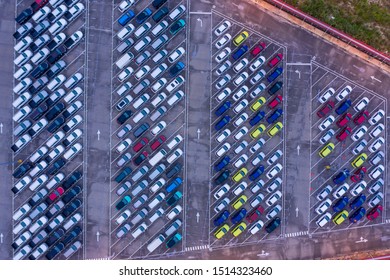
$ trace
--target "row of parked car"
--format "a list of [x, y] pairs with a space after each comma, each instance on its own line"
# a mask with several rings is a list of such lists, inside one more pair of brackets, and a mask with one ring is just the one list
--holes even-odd
[[[19, 137], [11, 147], [15, 153], [19, 152], [35, 140], [40, 142], [38, 148], [29, 155], [22, 164], [14, 170], [13, 177], [18, 180], [12, 189], [14, 194], [19, 196], [23, 190], [29, 189], [28, 197], [24, 204], [17, 208], [13, 216], [15, 223], [13, 233], [15, 238], [12, 246], [15, 251], [14, 259], [38, 259], [44, 256], [48, 259], [53, 259], [61, 253], [67, 259], [82, 247], [82, 243], [77, 239], [81, 237], [82, 229], [78, 224], [82, 221], [82, 200], [79, 198], [82, 192], [82, 184], [76, 184], [82, 177], [81, 171], [75, 171], [68, 176], [65, 167], [71, 161], [82, 152], [81, 138], [83, 133], [79, 126], [83, 120], [82, 114], [75, 114], [84, 106], [80, 99], [83, 95], [82, 82], [83, 74], [78, 72], [68, 77], [63, 72], [68, 65], [64, 56], [74, 49], [83, 38], [83, 32], [79, 30], [68, 36], [64, 33], [65, 29], [81, 15], [85, 9], [84, 3], [72, 0], [37, 0], [31, 6], [20, 13], [15, 20], [21, 25], [13, 35], [16, 41], [14, 50], [19, 54], [13, 62], [19, 68], [14, 74], [14, 78], [20, 82], [12, 89], [16, 97], [12, 105], [17, 111], [12, 119], [18, 124], [14, 130], [14, 136]], [[41, 133], [45, 137], [38, 137]]]
[[[168, 1], [152, 1], [151, 5], [136, 15], [134, 1], [123, 1], [119, 6], [119, 10], [123, 12], [117, 21], [121, 28], [117, 34], [119, 44], [115, 49], [121, 54], [115, 65], [120, 71], [117, 75], [118, 80], [121, 84], [115, 92], [121, 97], [115, 105], [116, 110], [121, 112], [117, 118], [117, 122], [120, 126], [116, 136], [122, 140], [113, 148], [118, 155], [115, 169], [120, 168], [113, 178], [117, 185], [116, 194], [120, 197], [115, 204], [118, 215], [114, 218], [116, 238], [129, 238], [128, 233], [135, 239], [148, 230], [158, 218], [163, 217], [172, 222], [160, 237], [147, 246], [148, 250], [152, 252], [165, 241], [167, 248], [171, 248], [183, 238], [177, 230], [183, 225], [180, 217], [183, 207], [180, 203], [183, 194], [180, 189], [183, 182], [181, 174], [183, 166], [183, 137], [179, 134], [168, 137], [163, 134], [169, 122], [163, 119], [183, 98], [185, 94], [180, 88], [184, 85], [186, 79], [182, 76], [186, 66], [183, 60], [185, 53], [185, 48], [177, 44], [169, 54], [167, 45], [176, 45], [172, 39], [185, 27], [185, 19], [179, 17], [185, 16], [186, 7], [181, 4], [170, 11], [167, 5], [163, 5]], [[151, 126], [148, 122], [142, 122], [148, 117], [155, 125]], [[151, 137], [146, 133], [150, 131]]]
[[[280, 201], [282, 197], [281, 187], [282, 183], [281, 174], [283, 167], [278, 161], [282, 158], [283, 152], [279, 149], [272, 149], [267, 158], [263, 151], [266, 141], [259, 137], [266, 129], [266, 125], [261, 122], [266, 120], [272, 127], [267, 131], [270, 137], [276, 135], [283, 127], [282, 122], [277, 120], [283, 115], [283, 108], [276, 108], [282, 101], [282, 95], [278, 95], [268, 103], [269, 109], [276, 109], [275, 111], [266, 113], [263, 106], [267, 103], [266, 88], [271, 97], [282, 89], [283, 82], [276, 79], [282, 74], [282, 67], [272, 70], [283, 58], [283, 54], [279, 53], [270, 59], [267, 65], [269, 74], [267, 85], [263, 81], [268, 75], [264, 68], [267, 59], [260, 54], [266, 49], [266, 43], [258, 42], [250, 49], [248, 45], [242, 45], [249, 37], [248, 31], [243, 31], [234, 37], [228, 33], [232, 26], [230, 21], [225, 20], [213, 30], [217, 38], [214, 45], [218, 51], [215, 60], [218, 64], [214, 74], [218, 77], [215, 87], [217, 91], [215, 100], [222, 104], [217, 107], [214, 113], [216, 117], [220, 117], [214, 124], [216, 130], [220, 132], [215, 137], [217, 143], [223, 143], [221, 147], [216, 147], [216, 154], [219, 158], [215, 163], [214, 169], [217, 173], [214, 179], [214, 185], [222, 185], [214, 191], [214, 210], [217, 214], [213, 219], [213, 225], [217, 228], [213, 235], [220, 240], [229, 230], [235, 238], [247, 230], [252, 234], [257, 234], [263, 227], [269, 234], [280, 225], [281, 221], [278, 216], [282, 208]], [[260, 219], [262, 214], [265, 214], [268, 224], [264, 227], [264, 222]], [[230, 108], [233, 108], [234, 119], [228, 115]], [[261, 177], [264, 173], [269, 180], [266, 184]], [[253, 129], [251, 133], [246, 124], [247, 120]], [[227, 155], [231, 150], [235, 151], [233, 156]], [[254, 103], [250, 105], [249, 98], [254, 99]], [[245, 112], [246, 108], [250, 108], [250, 113]], [[232, 164], [233, 172], [229, 168], [230, 163]], [[227, 182], [231, 176], [232, 184]], [[243, 140], [249, 135], [249, 141]], [[233, 130], [228, 126], [233, 123]], [[233, 211], [228, 210], [230, 204]], [[246, 150], [250, 150], [249, 157]], [[267, 167], [262, 163], [267, 162]], [[229, 218], [232, 225], [228, 224]], [[253, 166], [249, 169], [249, 163]], [[248, 144], [253, 141], [253, 145]], [[247, 177], [249, 181], [244, 181]], [[231, 59], [227, 59], [231, 55]]]

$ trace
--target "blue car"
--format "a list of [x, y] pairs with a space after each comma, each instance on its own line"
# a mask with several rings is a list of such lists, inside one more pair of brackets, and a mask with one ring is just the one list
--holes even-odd
[[263, 111], [261, 111], [257, 113], [249, 122], [251, 126], [254, 126], [260, 122], [264, 117], [265, 116], [265, 112]]
[[338, 115], [341, 115], [345, 113], [348, 109], [349, 108], [351, 107], [352, 103], [350, 99], [348, 99], [342, 103], [335, 111]]
[[350, 174], [349, 170], [345, 168], [345, 169], [338, 174], [333, 178], [333, 182], [336, 184], [341, 184], [347, 179]]
[[182, 180], [180, 177], [176, 177], [178, 178], [175, 178], [171, 184], [166, 187], [166, 190], [168, 193], [171, 192], [177, 188], [181, 185], [183, 181]]
[[247, 212], [248, 211], [244, 208], [241, 208], [236, 214], [231, 217], [231, 221], [234, 225], [235, 224], [239, 222], [246, 216]]
[[355, 223], [362, 219], [365, 216], [366, 212], [365, 208], [361, 207], [353, 213], [350, 217], [349, 219], [351, 223]]
[[349, 205], [352, 210], [359, 208], [364, 203], [366, 199], [366, 196], [364, 194], [360, 194], [362, 195], [357, 196]]
[[281, 115], [282, 117], [283, 111], [283, 110], [279, 108], [273, 112], [267, 119], [267, 121], [270, 125], [271, 124], [277, 120]]
[[271, 82], [273, 81], [279, 76], [283, 73], [283, 68], [280, 67], [276, 69], [267, 77], [268, 82], [272, 83]]
[[216, 117], [217, 116], [221, 116], [224, 113], [231, 107], [231, 102], [229, 101], [227, 101], [224, 103], [219, 107], [218, 108], [215, 112]]
[[215, 171], [218, 172], [220, 171], [229, 164], [230, 160], [230, 157], [229, 156], [225, 156], [224, 158], [215, 165]]
[[232, 54], [232, 58], [235, 60], [237, 60], [242, 56], [248, 51], [248, 46], [246, 45], [244, 45]]
[[137, 15], [136, 20], [137, 23], [140, 24], [144, 23], [152, 14], [152, 11], [148, 8], [147, 8], [141, 12], [141, 13]]
[[260, 175], [261, 177], [261, 173], [262, 175], [264, 171], [264, 166], [261, 165], [253, 171], [249, 176], [249, 178], [251, 181], [255, 181]]
[[169, 69], [170, 76], [173, 77], [177, 76], [185, 67], [185, 64], [182, 62], [180, 61], [177, 63]]
[[337, 213], [343, 210], [347, 205], [349, 201], [348, 197], [346, 196], [341, 197], [335, 204], [334, 203], [333, 210], [336, 214]]
[[224, 116], [221, 120], [216, 123], [215, 128], [216, 130], [220, 130], [221, 129], [230, 122], [231, 119], [230, 116], [226, 115], [227, 116]]
[[214, 223], [213, 221], [215, 227], [218, 227], [224, 223], [228, 218], [230, 214], [230, 212], [226, 210], [222, 212], [223, 213], [219, 215], [214, 221]]
[[118, 22], [121, 26], [125, 26], [129, 21], [135, 17], [135, 15], [134, 11], [130, 10], [129, 10], [121, 16], [118, 20]]

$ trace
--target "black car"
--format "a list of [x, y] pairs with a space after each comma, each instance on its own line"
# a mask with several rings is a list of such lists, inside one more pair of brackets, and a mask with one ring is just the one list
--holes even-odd
[[48, 56], [47, 61], [51, 64], [53, 64], [63, 57], [66, 53], [67, 52], [67, 48], [64, 46], [62, 45], [58, 47]]
[[24, 10], [15, 18], [15, 19], [17, 23], [22, 24], [26, 23], [28, 20], [32, 18], [34, 12], [32, 8], [28, 8]]
[[31, 29], [32, 28], [32, 24], [30, 23], [26, 23], [17, 29], [17, 30], [13, 35], [13, 36], [16, 40], [20, 40], [21, 39], [27, 35]]
[[49, 69], [50, 65], [46, 62], [43, 62], [40, 64], [31, 72], [30, 77], [33, 78], [37, 79], [39, 78]]
[[30, 118], [36, 121], [42, 117], [44, 113], [45, 114], [48, 110], [49, 108], [45, 103], [43, 104], [42, 104], [37, 108], [30, 114]]
[[13, 176], [15, 178], [20, 178], [24, 175], [31, 169], [33, 168], [33, 166], [32, 164], [27, 162], [21, 165], [14, 171]]
[[71, 187], [82, 177], [82, 173], [78, 171], [76, 171], [71, 174], [71, 175], [62, 185], [65, 190], [67, 190]]
[[169, 9], [166, 7], [162, 7], [164, 8], [159, 9], [152, 17], [152, 18], [157, 24], [160, 21], [169, 13]]
[[138, 24], [142, 24], [144, 22], [151, 16], [152, 12], [149, 8], [147, 8], [145, 9], [136, 16], [136, 21]]
[[117, 122], [122, 125], [123, 124], [132, 116], [132, 111], [128, 110], [127, 110], [121, 114], [117, 119]]
[[65, 232], [62, 228], [60, 228], [54, 232], [50, 234], [50, 236], [45, 242], [49, 247], [53, 245], [56, 242], [63, 236], [64, 236]]
[[77, 199], [76, 199], [73, 201], [68, 205], [65, 208], [62, 212], [62, 215], [66, 217], [68, 217], [82, 205], [81, 200]]
[[64, 2], [68, 7], [68, 8], [72, 6], [78, 1], [80, 0], [65, 0]]
[[40, 91], [48, 82], [48, 78], [45, 76], [43, 76], [37, 80], [28, 88], [28, 92], [33, 95]]
[[47, 72], [47, 76], [50, 80], [51, 79], [55, 76], [66, 67], [66, 65], [65, 61], [61, 60], [57, 62], [49, 69], [49, 71]]
[[46, 100], [49, 96], [48, 92], [44, 90], [43, 90], [39, 92], [29, 101], [28, 105], [32, 108], [37, 108], [42, 102]]
[[214, 181], [216, 185], [222, 184], [224, 182], [229, 178], [230, 172], [229, 170], [226, 170], [220, 174], [215, 180], [216, 181]]
[[31, 35], [33, 39], [35, 39], [37, 38], [45, 32], [50, 26], [50, 25], [49, 21], [45, 20], [39, 23], [30, 31], [30, 35]]
[[62, 158], [61, 158], [57, 160], [56, 160], [51, 167], [47, 170], [47, 174], [52, 175], [53, 175], [59, 171], [66, 163], [66, 160]]
[[148, 123], [145, 123], [143, 124], [134, 131], [133, 133], [136, 138], [140, 137], [142, 134], [146, 132], [149, 128], [150, 127]]
[[46, 113], [45, 118], [49, 121], [50, 121], [57, 117], [65, 108], [65, 107], [64, 103], [58, 103]]
[[140, 155], [133, 159], [134, 164], [138, 166], [147, 158], [148, 154], [145, 150], [144, 153], [143, 151]]
[[175, 77], [176, 76], [185, 68], [185, 64], [182, 62], [180, 61], [174, 65], [169, 69], [169, 74], [170, 72], [171, 77]]
[[77, 226], [61, 241], [66, 245], [70, 244], [70, 242], [71, 242], [78, 236], [79, 236], [82, 231], [82, 229], [78, 226]]
[[48, 126], [47, 131], [51, 133], [55, 133], [65, 122], [65, 118], [63, 117], [59, 117], [57, 118]]
[[54, 258], [64, 249], [65, 245], [61, 242], [57, 244], [56, 244], [54, 248], [49, 251], [46, 255], [46, 257], [48, 260], [52, 260]]
[[77, 185], [73, 187], [72, 187], [69, 192], [66, 193], [62, 198], [62, 200], [65, 204], [69, 202], [78, 195], [81, 191], [81, 187]]
[[181, 164], [177, 163], [174, 167], [170, 169], [166, 172], [166, 176], [169, 178], [171, 178], [177, 174], [181, 170], [182, 166]]
[[164, 4], [168, 1], [166, 0], [154, 0], [152, 3], [153, 7], [157, 10], [158, 9]]
[[280, 225], [281, 221], [279, 217], [277, 217], [271, 221], [265, 228], [265, 230], [269, 233], [271, 233], [273, 231]]

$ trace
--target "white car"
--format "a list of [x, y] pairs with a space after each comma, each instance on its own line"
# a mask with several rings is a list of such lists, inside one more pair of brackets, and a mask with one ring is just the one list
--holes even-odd
[[65, 137], [65, 136], [64, 132], [60, 131], [56, 133], [46, 141], [46, 146], [50, 148], [56, 144]]
[[167, 147], [171, 150], [180, 143], [183, 139], [183, 137], [179, 134], [177, 134], [167, 145]]
[[250, 83], [253, 85], [257, 84], [263, 77], [264, 79], [265, 74], [266, 74], [265, 70], [261, 69], [263, 70], [260, 70], [252, 79], [251, 77]]
[[335, 91], [333, 88], [331, 88], [327, 89], [318, 99], [320, 103], [325, 103], [328, 99], [334, 95]]
[[32, 84], [32, 80], [29, 78], [25, 78], [13, 88], [13, 92], [16, 94], [19, 94], [24, 91]]
[[351, 192], [350, 190], [351, 195], [355, 196], [359, 195], [367, 186], [367, 184], [364, 180], [360, 182], [355, 185], [351, 190]]
[[253, 166], [255, 166], [259, 164], [260, 162], [264, 160], [265, 156], [266, 155], [262, 152], [261, 152], [259, 153], [258, 153], [252, 161], [253, 162], [251, 162]]
[[31, 72], [33, 68], [32, 68], [31, 64], [27, 63], [26, 63], [19, 69], [14, 73], [13, 77], [19, 81], [24, 78]]
[[224, 86], [231, 80], [231, 76], [228, 74], [224, 75], [222, 78], [221, 77], [218, 81], [215, 86], [218, 90], [222, 88]]
[[129, 211], [128, 209], [124, 211], [115, 221], [117, 225], [120, 225], [131, 216], [131, 214], [130, 209]]
[[30, 32], [33, 27], [32, 23], [28, 22], [24, 24], [17, 29], [16, 34], [15, 32], [16, 38], [14, 39], [18, 40], [22, 38]]
[[118, 7], [121, 12], [124, 12], [129, 8], [135, 3], [135, 0], [126, 0], [122, 1], [119, 5], [119, 7]]
[[362, 98], [354, 107], [354, 110], [358, 112], [362, 110], [369, 104], [370, 100], [366, 97]]
[[155, 108], [161, 104], [167, 97], [167, 95], [165, 93], [161, 92], [151, 101], [151, 103]]
[[251, 147], [250, 150], [253, 155], [254, 152], [255, 154], [257, 150], [264, 146], [265, 142], [266, 141], [262, 138], [260, 138], [256, 143], [256, 144]]
[[274, 204], [282, 197], [282, 193], [279, 191], [277, 191], [271, 195], [266, 201], [266, 203], [268, 206], [272, 206]]
[[219, 199], [229, 192], [230, 188], [231, 188], [229, 184], [225, 184], [219, 188], [214, 194], [214, 198], [217, 200]]
[[241, 194], [248, 186], [249, 185], [245, 182], [240, 183], [238, 186], [235, 187], [233, 191], [232, 191], [235, 196], [237, 196]]
[[145, 76], [147, 74], [148, 74], [151, 69], [148, 65], [145, 65], [141, 67], [135, 74], [136, 79], [139, 80]]
[[29, 160], [33, 163], [37, 162], [40, 159], [46, 154], [48, 153], [48, 148], [45, 146], [43, 146], [40, 148], [34, 153], [30, 156]]
[[227, 33], [228, 34], [223, 35], [222, 38], [221, 38], [215, 43], [215, 47], [218, 49], [220, 49], [226, 45], [231, 39], [232, 37], [231, 35]]
[[380, 135], [385, 128], [383, 124], [379, 123], [381, 124], [379, 124], [376, 126], [374, 128], [369, 134], [372, 138], [375, 138]]
[[369, 151], [373, 153], [377, 151], [385, 142], [385, 139], [382, 137], [380, 137], [374, 141], [368, 148]]
[[379, 192], [371, 198], [368, 202], [368, 203], [370, 207], [374, 207], [380, 203], [383, 199], [383, 193], [381, 192]]
[[364, 125], [362, 126], [351, 135], [351, 139], [354, 141], [357, 141], [362, 138], [367, 131], [368, 130], [366, 126]]
[[282, 157], [283, 153], [279, 148], [277, 151], [276, 151], [268, 158], [267, 163], [268, 165], [272, 165], [274, 163], [280, 158]]
[[26, 203], [20, 207], [13, 215], [13, 220], [16, 221], [18, 220], [25, 215], [31, 210], [31, 206], [27, 203]]
[[20, 150], [21, 149], [25, 146], [32, 140], [31, 136], [26, 133], [27, 134], [22, 135], [14, 144], [12, 147], [13, 150], [16, 151]]
[[329, 127], [335, 120], [335, 117], [331, 115], [329, 116], [318, 125], [318, 128], [322, 131], [323, 131]]
[[22, 231], [22, 230], [27, 228], [31, 223], [31, 219], [27, 217], [25, 218], [13, 228], [13, 234], [16, 235]]
[[179, 16], [186, 11], [186, 7], [184, 5], [180, 5], [170, 13], [169, 16], [171, 20], [175, 20], [178, 19]]
[[48, 155], [45, 159], [45, 160], [49, 162], [52, 161], [65, 151], [65, 149], [63, 145], [57, 145]]
[[222, 62], [225, 58], [227, 58], [231, 52], [231, 49], [228, 47], [225, 48], [218, 53], [215, 58], [215, 61], [218, 63]]
[[237, 141], [239, 140], [248, 133], [249, 129], [245, 126], [244, 126], [234, 135], [234, 139]]
[[21, 53], [29, 47], [29, 46], [33, 41], [31, 37], [29, 36], [27, 36], [22, 39], [14, 46], [14, 50], [20, 54]]
[[231, 89], [227, 87], [225, 88], [220, 92], [216, 98], [216, 100], [220, 102], [221, 101], [223, 100], [230, 95], [232, 91], [231, 90]]
[[33, 55], [33, 54], [30, 50], [26, 50], [23, 52], [18, 56], [14, 59], [14, 64], [19, 67], [30, 60]]
[[331, 206], [332, 202], [328, 197], [327, 199], [320, 204], [315, 210], [316, 213], [318, 214], [322, 214], [326, 212], [329, 208]]
[[123, 40], [129, 36], [135, 29], [134, 25], [130, 23], [131, 24], [129, 24], [120, 30], [117, 34], [118, 39]]
[[33, 249], [28, 245], [24, 246], [13, 258], [13, 260], [20, 260], [27, 256], [31, 251]]
[[83, 92], [83, 90], [79, 87], [77, 87], [73, 89], [64, 97], [64, 101], [68, 104], [72, 103], [75, 99], [79, 97]]
[[259, 220], [253, 224], [249, 229], [249, 232], [253, 235], [260, 231], [263, 227], [264, 226], [264, 222], [260, 220]]
[[45, 174], [43, 174], [39, 176], [29, 187], [30, 190], [33, 191], [35, 190], [44, 184], [48, 180], [48, 176]]
[[167, 158], [167, 162], [170, 164], [177, 160], [181, 155], [182, 157], [183, 151], [179, 148], [177, 149]]
[[250, 93], [250, 95], [252, 98], [256, 98], [266, 87], [267, 86], [263, 83], [260, 83], [256, 88], [255, 90]]
[[321, 201], [327, 197], [331, 192], [332, 191], [332, 187], [329, 185], [328, 185], [323, 189], [322, 189], [320, 193], [316, 196], [317, 200]]
[[374, 125], [378, 123], [385, 115], [385, 112], [381, 109], [379, 110], [372, 115], [372, 117], [367, 121], [371, 124], [369, 125]]
[[238, 116], [235, 120], [233, 124], [235, 127], [239, 127], [240, 126], [247, 120], [248, 120], [249, 116], [247, 113], [242, 113], [242, 114]]
[[56, 90], [65, 82], [66, 78], [63, 74], [60, 74], [53, 78], [53, 79], [47, 86], [49, 90], [54, 91]]
[[248, 106], [249, 103], [247, 99], [244, 99], [240, 101], [233, 109], [234, 112], [238, 114], [239, 113]]
[[30, 176], [25, 176], [17, 182], [12, 190], [13, 190], [14, 193], [19, 192], [22, 190], [28, 185], [32, 182], [32, 180]]
[[44, 6], [35, 13], [32, 17], [33, 20], [37, 23], [41, 22], [42, 20], [46, 18], [51, 11], [49, 7], [45, 6]]
[[120, 96], [128, 92], [133, 86], [130, 82], [127, 82], [121, 86], [117, 91], [117, 94]]
[[80, 213], [77, 213], [75, 214], [65, 223], [63, 227], [66, 231], [68, 230], [80, 221], [82, 217]]
[[47, 48], [41, 48], [31, 59], [31, 61], [36, 65], [37, 65], [43, 61], [50, 53], [49, 49]]
[[[260, 193], [253, 198], [255, 199], [252, 199], [250, 203], [251, 207], [255, 208], [256, 207], [264, 200], [264, 195]], [[252, 193], [256, 193], [258, 191], [254, 191], [252, 187]]]
[[[48, 18], [51, 22], [55, 22], [56, 21], [62, 16], [63, 16], [66, 11], [68, 11], [68, 7], [67, 9], [66, 5], [61, 5], [59, 6], [51, 12], [51, 14]], [[62, 0], [61, 2], [63, 2]]]
[[317, 220], [316, 223], [319, 227], [323, 227], [330, 221], [332, 216], [331, 215], [328, 211], [327, 213], [326, 213]]
[[253, 72], [255, 71], [264, 64], [265, 60], [265, 57], [263, 56], [261, 56], [255, 60], [249, 67], [249, 69]]
[[82, 102], [78, 101], [77, 101], [73, 103], [65, 110], [67, 111], [63, 112], [63, 116], [67, 115], [66, 116], [68, 117], [72, 115], [78, 111], [83, 106]]
[[381, 178], [376, 181], [370, 186], [369, 191], [372, 194], [374, 194], [380, 190], [385, 184], [384, 185], [384, 180]]
[[68, 22], [64, 19], [62, 18], [58, 20], [53, 24], [51, 26], [49, 29], [49, 32], [54, 36], [63, 30], [68, 24]]
[[180, 47], [178, 48], [171, 53], [168, 57], [168, 61], [171, 63], [173, 63], [177, 60], [184, 54], [185, 54], [185, 49], [182, 47]]
[[233, 95], [233, 99], [234, 101], [238, 101], [241, 98], [246, 95], [246, 94], [249, 90], [247, 86], [243, 85], [245, 86], [243, 86]]
[[132, 143], [132, 140], [129, 138], [127, 138], [121, 142], [117, 147], [116, 150], [118, 154], [119, 152], [119, 154], [123, 152], [124, 151], [129, 148]]
[[332, 129], [328, 130], [319, 140], [319, 141], [321, 144], [325, 144], [327, 142], [335, 135], [335, 131]]
[[29, 173], [30, 176], [33, 177], [34, 177], [39, 174], [43, 171], [48, 167], [48, 165], [46, 161], [43, 160], [39, 162]]
[[229, 143], [225, 143], [221, 146], [222, 147], [218, 149], [216, 153], [217, 155], [217, 156], [221, 157], [223, 155], [228, 151], [230, 150], [231, 146]]
[[83, 37], [83, 33], [80, 31], [76, 31], [76, 32], [71, 35], [71, 36], [67, 41], [65, 45], [69, 49], [73, 48]]
[[233, 165], [237, 168], [239, 168], [248, 161], [248, 156], [245, 154], [242, 155], [235, 161]]
[[31, 110], [30, 106], [26, 105], [20, 109], [13, 117], [13, 119], [15, 122], [19, 122], [21, 121], [29, 115], [32, 110]]
[[46, 184], [46, 188], [49, 190], [58, 185], [64, 180], [65, 176], [63, 173], [59, 173], [57, 174]]
[[83, 75], [80, 73], [76, 73], [70, 77], [65, 83], [64, 85], [67, 89], [71, 89], [72, 88], [79, 82], [83, 79]]
[[152, 78], [156, 79], [157, 78], [167, 70], [165, 69], [169, 69], [168, 68], [167, 64], [163, 63], [154, 68], [150, 74]]
[[157, 125], [152, 128], [151, 131], [152, 135], [154, 135], [154, 136], [158, 134], [165, 129], [167, 125], [165, 121], [160, 121]]
[[217, 214], [218, 213], [228, 206], [230, 203], [230, 199], [226, 197], [214, 208], [214, 210]]
[[238, 145], [237, 146], [234, 151], [236, 155], [237, 154], [238, 155], [239, 154], [248, 146], [248, 142], [244, 140], [245, 141], [243, 141]]
[[40, 218], [29, 227], [29, 231], [33, 234], [38, 230], [44, 226], [48, 221], [48, 218], [45, 216], [43, 216]]
[[249, 76], [247, 72], [243, 72], [232, 82], [237, 86], [238, 86], [242, 84]]
[[231, 68], [232, 64], [231, 62], [227, 60], [228, 61], [226, 61], [216, 70], [216, 74], [219, 75], [223, 74], [225, 72], [229, 69]]
[[269, 186], [267, 188], [267, 192], [270, 193], [271, 193], [282, 185], [282, 179], [278, 177], [277, 178], [273, 180]]
[[336, 97], [337, 100], [340, 101], [343, 99], [348, 95], [349, 95], [352, 90], [352, 87], [350, 86], [346, 86], [343, 90], [339, 91], [341, 92], [337, 94]]
[[177, 205], [167, 214], [167, 218], [170, 220], [174, 219], [174, 218], [182, 212], [182, 206], [178, 205]]
[[226, 20], [222, 23], [215, 29], [214, 34], [217, 36], [219, 36], [228, 30], [231, 26], [231, 22], [227, 20]]
[[48, 125], [48, 121], [44, 118], [42, 118], [33, 125], [29, 132], [31, 134], [29, 135], [35, 136], [41, 131]]
[[[134, 101], [132, 105], [134, 109], [138, 109], [139, 108], [143, 105], [150, 99], [150, 95], [146, 93], [142, 95]], [[130, 94], [129, 97], [130, 98], [131, 98]]]
[[217, 137], [216, 140], [219, 144], [220, 143], [226, 139], [231, 133], [232, 132], [228, 129], [223, 130]]
[[245, 69], [245, 66], [247, 66], [249, 62], [248, 63], [248, 59], [244, 58], [238, 62], [234, 65], [233, 69], [236, 73], [240, 72], [244, 67]]
[[167, 83], [167, 79], [166, 78], [162, 78], [158, 80], [152, 85], [152, 89], [154, 93], [155, 91], [155, 93], [162, 89], [165, 85]]
[[279, 173], [283, 168], [283, 166], [279, 163], [277, 164], [273, 167], [270, 170], [266, 175], [269, 179], [271, 179]]
[[68, 11], [65, 16], [69, 21], [74, 20], [85, 8], [83, 4], [82, 3], [78, 3], [74, 5], [68, 10]]
[[177, 77], [170, 83], [168, 85], [166, 88], [166, 90], [170, 93], [175, 89], [179, 87], [179, 86], [185, 82], [185, 80], [181, 75]]
[[282, 209], [283, 208], [279, 205], [277, 205], [269, 211], [266, 216], [267, 219], [270, 220], [276, 216]]
[[369, 174], [369, 177], [374, 180], [378, 178], [378, 177], [382, 175], [385, 169], [383, 165], [379, 165], [373, 169]]
[[12, 104], [14, 108], [19, 109], [24, 105], [31, 99], [32, 95], [28, 92], [23, 92], [25, 93], [20, 94], [18, 98], [15, 99], [15, 100]]
[[167, 104], [171, 106], [172, 106], [181, 100], [184, 96], [184, 92], [181, 90], [178, 91], [171, 95], [171, 97], [167, 100]]
[[343, 184], [337, 188], [336, 189], [333, 193], [333, 197], [337, 199], [344, 195], [349, 189], [350, 187], [348, 183], [345, 183]]
[[131, 76], [134, 72], [133, 68], [129, 66], [130, 67], [125, 68], [123, 71], [119, 73], [118, 77], [117, 77], [120, 82], [123, 82]]
[[385, 154], [381, 151], [378, 152], [374, 155], [373, 156], [370, 160], [370, 164], [372, 165], [376, 165], [383, 160], [383, 162], [385, 158]]

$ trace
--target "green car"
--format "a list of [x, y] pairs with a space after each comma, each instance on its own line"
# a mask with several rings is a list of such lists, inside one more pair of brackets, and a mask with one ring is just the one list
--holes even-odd
[[183, 236], [179, 233], [176, 233], [175, 235], [166, 242], [166, 246], [167, 248], [171, 248], [181, 241], [182, 237]]
[[115, 181], [118, 183], [122, 182], [132, 171], [133, 170], [129, 167], [125, 167], [127, 168], [124, 168], [122, 172], [118, 175], [115, 177]]
[[131, 202], [131, 198], [130, 196], [126, 196], [116, 205], [116, 209], [119, 210], [121, 210], [123, 208], [128, 204]]
[[168, 198], [167, 198], [166, 202], [168, 206], [172, 206], [176, 204], [182, 197], [183, 196], [181, 192], [180, 191], [176, 191], [175, 193]]
[[172, 35], [176, 35], [183, 27], [185, 27], [186, 24], [185, 20], [181, 19], [177, 21], [172, 25], [172, 27], [170, 28], [170, 32]]

